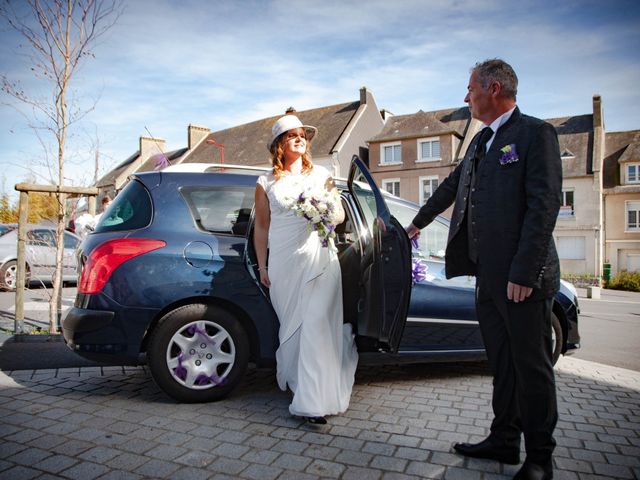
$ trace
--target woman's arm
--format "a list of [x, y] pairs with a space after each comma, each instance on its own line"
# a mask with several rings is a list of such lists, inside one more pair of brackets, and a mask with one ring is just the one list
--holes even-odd
[[268, 235], [270, 224], [270, 214], [269, 201], [266, 193], [263, 187], [257, 183], [255, 193], [255, 211], [254, 244], [258, 265], [260, 280], [263, 285], [268, 288], [270, 287], [270, 280], [268, 275], [267, 264]]
[[[344, 221], [345, 217], [345, 213], [342, 206], [342, 202], [339, 198], [339, 200], [335, 206], [336, 210], [336, 225], [340, 224]], [[325, 188], [330, 192], [335, 189], [337, 189], [332, 177], [329, 177], [325, 184]]]

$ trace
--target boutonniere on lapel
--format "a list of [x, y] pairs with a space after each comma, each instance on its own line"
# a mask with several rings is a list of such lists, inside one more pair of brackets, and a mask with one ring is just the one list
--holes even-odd
[[500, 165], [506, 165], [520, 161], [516, 151], [516, 144], [511, 144], [503, 147], [501, 149], [502, 154], [499, 160]]

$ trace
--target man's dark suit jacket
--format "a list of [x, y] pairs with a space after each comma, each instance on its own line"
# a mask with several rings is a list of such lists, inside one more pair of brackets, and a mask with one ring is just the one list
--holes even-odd
[[[463, 275], [477, 275], [490, 289], [494, 299], [506, 299], [507, 281], [534, 288], [534, 293], [529, 299], [552, 297], [559, 288], [559, 262], [552, 235], [561, 203], [562, 181], [562, 168], [556, 131], [550, 123], [522, 114], [516, 106], [509, 120], [499, 128], [490, 147], [476, 172], [473, 219], [478, 243], [478, 266], [469, 259], [466, 216], [471, 179], [471, 169], [479, 134], [472, 140], [463, 160], [435, 191], [413, 220], [415, 227], [423, 228], [455, 201], [445, 256], [447, 278]], [[515, 145], [517, 161], [501, 164], [500, 158], [506, 159], [502, 147]]]

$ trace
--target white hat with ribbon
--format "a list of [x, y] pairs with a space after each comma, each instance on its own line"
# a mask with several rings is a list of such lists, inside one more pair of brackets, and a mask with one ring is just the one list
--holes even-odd
[[311, 141], [317, 132], [317, 128], [309, 125], [303, 125], [297, 116], [290, 114], [286, 114], [277, 120], [273, 125], [271, 139], [268, 145], [268, 149], [270, 150], [276, 140], [280, 135], [294, 129], [301, 128], [305, 129], [307, 141]]

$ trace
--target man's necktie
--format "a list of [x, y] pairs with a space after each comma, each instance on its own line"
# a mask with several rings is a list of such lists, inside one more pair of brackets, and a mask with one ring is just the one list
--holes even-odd
[[486, 152], [486, 145], [488, 141], [493, 135], [493, 130], [489, 127], [485, 127], [482, 131], [478, 140], [474, 156], [474, 165], [476, 169], [484, 157]]

